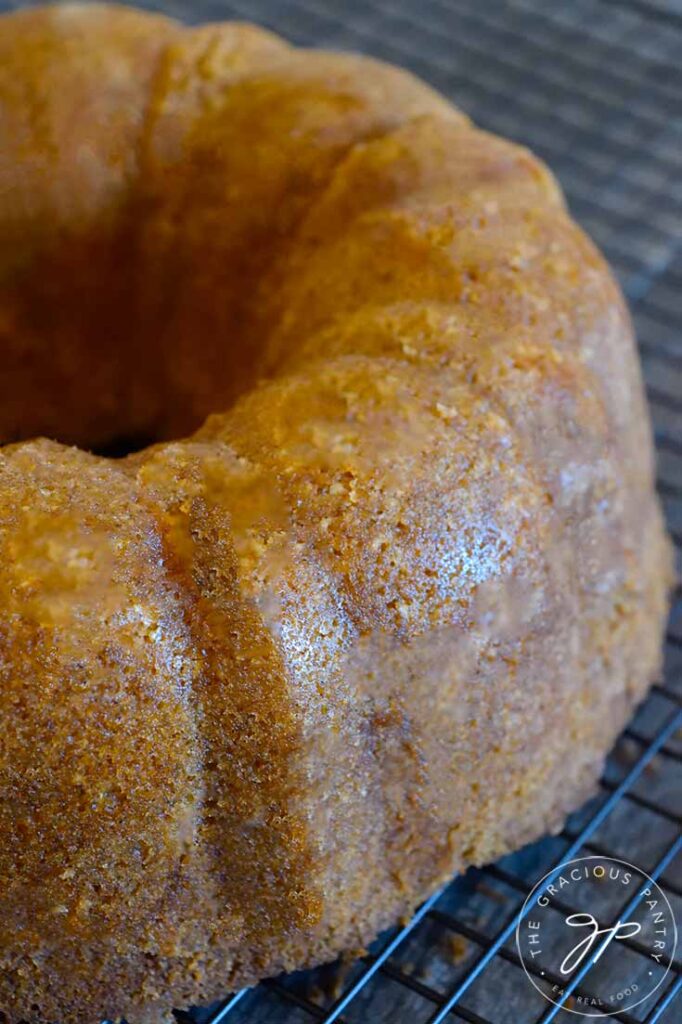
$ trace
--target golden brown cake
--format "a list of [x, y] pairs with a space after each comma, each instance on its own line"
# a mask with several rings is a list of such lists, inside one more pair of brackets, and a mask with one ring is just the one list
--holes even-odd
[[[411, 75], [366, 58], [296, 50], [259, 28], [232, 23], [187, 30], [172, 20], [111, 6], [60, 6], [0, 18], [0, 442], [0, 1019], [87, 1024], [124, 1015], [133, 1024], [167, 1021], [171, 1007], [208, 1000], [276, 972], [321, 962], [365, 943], [456, 871], [490, 860], [559, 825], [593, 788], [608, 749], [657, 672], [671, 561], [652, 482], [652, 446], [631, 326], [618, 289], [601, 256], [569, 218], [553, 176], [528, 151], [483, 132]], [[111, 446], [139, 447], [157, 442], [122, 459], [101, 456]]]

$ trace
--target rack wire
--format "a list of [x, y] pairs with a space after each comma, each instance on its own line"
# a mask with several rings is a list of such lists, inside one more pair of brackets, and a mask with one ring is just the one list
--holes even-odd
[[[635, 316], [658, 449], [658, 486], [678, 552], [682, 549], [682, 337], [682, 1], [673, 0], [357, 0], [162, 0], [145, 4], [194, 22], [231, 17], [257, 21], [301, 44], [361, 50], [411, 68], [464, 108], [482, 126], [526, 143], [547, 160], [561, 180], [574, 213], [606, 253], [620, 279]], [[482, 870], [471, 870], [431, 897], [406, 925], [381, 935], [364, 958], [343, 971], [327, 968], [268, 981], [253, 990], [238, 992], [212, 1008], [177, 1014], [179, 1021], [210, 1024], [433, 1024], [458, 1020], [476, 1024], [567, 1024], [576, 1017], [545, 999], [528, 982], [512, 939], [524, 900], [538, 877], [577, 854], [628, 857], [657, 880], [682, 918], [682, 592], [677, 591], [667, 635], [665, 676], [621, 737], [607, 764], [597, 797], [570, 818], [562, 832]], [[682, 1019], [682, 964], [678, 958], [658, 992], [640, 1007], [611, 1016], [621, 1024], [679, 1024]], [[585, 973], [576, 992], [590, 993], [590, 975]]]

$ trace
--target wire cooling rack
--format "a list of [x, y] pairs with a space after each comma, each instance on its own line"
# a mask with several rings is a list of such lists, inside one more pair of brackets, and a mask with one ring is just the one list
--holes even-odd
[[[299, 43], [360, 50], [409, 67], [454, 100], [482, 126], [524, 142], [546, 159], [561, 179], [574, 214], [605, 251], [620, 278], [635, 315], [659, 453], [658, 485], [679, 555], [682, 537], [682, 3], [669, 0], [346, 0], [179, 0], [146, 4], [192, 22], [232, 17], [257, 21]], [[513, 940], [524, 899], [540, 876], [573, 856], [594, 854], [631, 860], [660, 882], [682, 927], [682, 599], [678, 589], [667, 636], [665, 676], [620, 739], [607, 764], [598, 796], [568, 821], [562, 832], [482, 870], [472, 870], [432, 897], [406, 926], [381, 935], [361, 961], [267, 981], [254, 990], [236, 993], [212, 1008], [177, 1014], [179, 1021], [209, 1024], [435, 1024], [460, 1020], [473, 1024], [566, 1024], [579, 1018], [545, 1000], [526, 978]], [[679, 956], [662, 987], [643, 1005], [611, 1017], [622, 1024], [682, 1024], [682, 964]], [[590, 995], [589, 972], [573, 994]]]

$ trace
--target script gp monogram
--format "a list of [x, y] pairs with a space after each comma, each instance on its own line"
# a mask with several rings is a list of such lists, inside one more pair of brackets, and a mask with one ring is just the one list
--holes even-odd
[[636, 921], [626, 922], [618, 921], [613, 927], [600, 929], [597, 921], [592, 914], [584, 912], [570, 914], [565, 920], [570, 927], [588, 927], [592, 930], [572, 948], [561, 963], [560, 970], [562, 975], [569, 975], [581, 964], [601, 936], [608, 936], [607, 941], [602, 943], [594, 958], [595, 963], [599, 960], [610, 942], [616, 939], [630, 938], [638, 934], [641, 930], [641, 925]]

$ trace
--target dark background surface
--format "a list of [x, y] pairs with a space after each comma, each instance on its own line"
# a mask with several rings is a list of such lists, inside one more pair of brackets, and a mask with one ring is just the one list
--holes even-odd
[[[484, 127], [529, 145], [551, 165], [565, 188], [572, 211], [606, 253], [619, 276], [635, 315], [659, 452], [659, 487], [679, 549], [682, 519], [682, 0], [507, 0], [196, 0], [141, 4], [192, 22], [230, 18], [256, 21], [300, 44], [363, 51], [410, 68], [451, 98]], [[644, 707], [612, 756], [600, 795], [555, 838], [538, 843], [488, 871], [473, 871], [453, 884], [343, 1012], [345, 1024], [426, 1024], [516, 911], [533, 883], [567, 850], [571, 840], [646, 749], [647, 742], [674, 713], [682, 696], [682, 608], [678, 591], [668, 638], [666, 680]], [[682, 811], [682, 742], [677, 734], [591, 836], [580, 852], [612, 853], [651, 871], [679, 834]], [[297, 1024], [324, 1019], [335, 998], [365, 971], [370, 960], [339, 972], [335, 968], [279, 980], [243, 997], [221, 1020], [242, 1024]], [[475, 1024], [524, 1024], [540, 1020], [550, 1006], [529, 984], [508, 942], [467, 990], [448, 1020], [465, 1020]], [[657, 1011], [655, 998], [618, 1020], [682, 1024], [682, 995]], [[661, 875], [682, 927], [682, 856], [677, 855]], [[556, 1020], [563, 1024], [584, 1019], [560, 1010]], [[371, 950], [380, 957], [386, 935]], [[661, 991], [672, 992], [674, 972]], [[0, 10], [26, 5], [0, 2]]]

